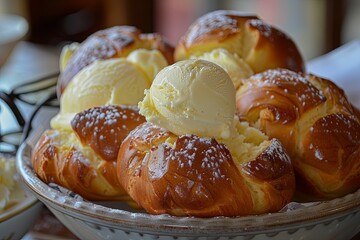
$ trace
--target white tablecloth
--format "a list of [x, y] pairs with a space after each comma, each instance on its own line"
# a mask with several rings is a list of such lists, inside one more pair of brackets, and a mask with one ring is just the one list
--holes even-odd
[[324, 77], [333, 81], [344, 90], [349, 99], [356, 107], [360, 108], [360, 40], [356, 40], [348, 43], [327, 54], [312, 60], [308, 62], [307, 67], [307, 72], [315, 74]]

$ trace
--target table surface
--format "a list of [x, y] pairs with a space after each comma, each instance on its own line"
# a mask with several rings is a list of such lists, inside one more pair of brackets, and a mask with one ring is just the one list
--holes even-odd
[[[0, 90], [8, 91], [19, 84], [37, 79], [59, 71], [59, 57], [60, 51], [58, 48], [38, 45], [27, 42], [22, 42], [17, 45], [8, 61], [0, 70]], [[360, 109], [360, 40], [346, 44], [342, 47], [328, 54], [307, 62], [307, 71], [330, 79], [343, 88], [352, 103]], [[38, 220], [31, 231], [23, 238], [24, 240], [47, 239], [77, 239], [71, 232], [69, 232], [45, 207]], [[12, 128], [14, 124], [11, 113], [2, 110], [0, 122], [2, 129], [7, 128]], [[354, 239], [360, 239], [359, 233]]]
[[[28, 42], [22, 42], [17, 45], [8, 61], [0, 70], [0, 90], [7, 92], [20, 84], [31, 81], [55, 73], [59, 71], [58, 62], [60, 52], [58, 48], [33, 44]], [[41, 239], [64, 240], [77, 239], [67, 228], [63, 226], [57, 218], [48, 210], [44, 208], [39, 218], [30, 232], [24, 236], [23, 240], [43, 240]], [[1, 130], [8, 129], [12, 129], [16, 128], [16, 124], [10, 111], [7, 110], [2, 107], [0, 120]]]

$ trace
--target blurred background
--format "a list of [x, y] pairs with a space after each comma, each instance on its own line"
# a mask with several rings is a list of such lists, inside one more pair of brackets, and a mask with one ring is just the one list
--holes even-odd
[[60, 1], [48, 0], [0, 0], [0, 13], [12, 13], [24, 16], [29, 22], [30, 31], [27, 36], [27, 41], [59, 47], [70, 41], [82, 41], [89, 35], [97, 30], [116, 25], [134, 25], [146, 32], [158, 32], [166, 36], [172, 44], [176, 44], [181, 35], [185, 32], [188, 26], [197, 18], [207, 12], [219, 9], [232, 9], [255, 13], [261, 18], [283, 30], [294, 39], [303, 54], [304, 58], [308, 60], [325, 53], [347, 42], [360, 37], [360, 28], [358, 24], [360, 20], [360, 1], [356, 0], [230, 0], [132, 0], [64, 0]]
[[[190, 24], [203, 14], [219, 9], [229, 9], [255, 13], [261, 18], [285, 32], [294, 40], [307, 61], [313, 59], [355, 39], [360, 39], [360, 0], [354, 0], [189, 0], [55, 0], [0, 0], [0, 14], [14, 14], [22, 16], [28, 21], [29, 29], [24, 42], [19, 43], [11, 58], [4, 67], [0, 68], [0, 89], [9, 92], [26, 82], [40, 79], [45, 76], [52, 76], [59, 71], [58, 62], [61, 49], [64, 45], [70, 42], [82, 42], [91, 34], [98, 30], [118, 25], [132, 25], [140, 28], [144, 32], [157, 32], [167, 37], [172, 44], [176, 45], [179, 39], [186, 31]], [[73, 239], [71, 234], [49, 212], [45, 211], [34, 226], [31, 236], [23, 239], [30, 240], [35, 233], [58, 235]], [[10, 111], [4, 108], [0, 100], [0, 140], [4, 139], [2, 133], [21, 130]], [[350, 99], [360, 107], [360, 97], [358, 88], [353, 86], [358, 79], [351, 70], [345, 78], [347, 80], [341, 84], [349, 90]], [[326, 71], [336, 77], [335, 69], [341, 68], [347, 71], [349, 64], [359, 61], [348, 58], [340, 66], [336, 65], [326, 64]], [[31, 111], [19, 104], [21, 111], [27, 120]], [[349, 48], [353, 56], [359, 56], [354, 50]], [[342, 79], [344, 75], [339, 74], [337, 79]], [[42, 117], [41, 123], [48, 121]], [[55, 237], [43, 239], [61, 239]]]

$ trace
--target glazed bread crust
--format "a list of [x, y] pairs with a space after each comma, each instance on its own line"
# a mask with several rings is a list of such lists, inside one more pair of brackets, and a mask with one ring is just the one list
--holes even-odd
[[76, 115], [72, 121], [73, 131], [67, 131], [60, 129], [52, 129], [45, 131], [36, 145], [32, 157], [32, 161], [33, 167], [38, 176], [46, 183], [54, 183], [63, 186], [89, 200], [128, 200], [130, 199], [118, 181], [116, 170], [117, 160], [117, 156], [121, 143], [128, 133], [138, 125], [145, 121], [136, 108], [121, 106], [104, 106], [86, 110]]
[[294, 42], [283, 32], [270, 25], [256, 16], [236, 11], [231, 11], [219, 10], [204, 15], [195, 21], [181, 39], [175, 49], [174, 57], [176, 61], [188, 59], [192, 56], [197, 56], [210, 51], [216, 48], [223, 48], [243, 59], [252, 69], [256, 74], [268, 69], [279, 68], [286, 68], [298, 72], [305, 72], [305, 67], [303, 59]]
[[343, 91], [331, 81], [312, 75], [300, 74], [284, 69], [276, 69], [263, 72], [253, 76], [249, 79], [238, 89], [236, 98], [237, 110], [240, 119], [247, 121], [252, 125], [258, 128], [270, 137], [279, 139], [284, 145], [292, 160], [296, 176], [298, 194], [311, 199], [329, 199], [342, 196], [354, 191], [360, 187], [360, 124], [358, 111], [348, 101]]
[[203, 138], [193, 135], [187, 135], [177, 136], [168, 131], [153, 124], [146, 122], [132, 131], [122, 143], [118, 158], [118, 175], [120, 183], [133, 199], [148, 212], [152, 214], [169, 214], [177, 216], [193, 216], [202, 217], [225, 216], [239, 216], [278, 211], [292, 199], [295, 187], [293, 171], [289, 158], [278, 140], [271, 141], [268, 146], [252, 160], [238, 159], [241, 163], [235, 162], [225, 144], [220, 143], [212, 138]]

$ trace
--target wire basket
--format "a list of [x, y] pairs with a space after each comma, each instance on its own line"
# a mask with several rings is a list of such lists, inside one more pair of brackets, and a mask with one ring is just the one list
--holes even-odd
[[[33, 128], [33, 121], [39, 110], [45, 107], [59, 108], [59, 102], [56, 93], [56, 86], [59, 73], [55, 73], [14, 87], [9, 93], [0, 90], [0, 100], [1, 98], [0, 107], [1, 110], [0, 115], [0, 153], [7, 154], [15, 154], [18, 148], [27, 138]], [[17, 127], [16, 129], [8, 129], [4, 128], [4, 120], [1, 116], [6, 107], [14, 117]], [[26, 113], [23, 109], [26, 109]]]

